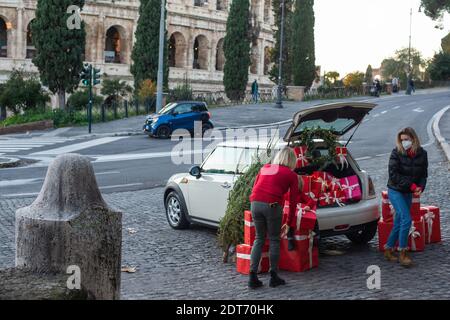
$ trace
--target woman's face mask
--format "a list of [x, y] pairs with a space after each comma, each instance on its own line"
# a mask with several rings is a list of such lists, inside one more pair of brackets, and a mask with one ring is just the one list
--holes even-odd
[[410, 149], [412, 145], [412, 141], [410, 140], [403, 140], [402, 143], [402, 145], [405, 150], [409, 150]]

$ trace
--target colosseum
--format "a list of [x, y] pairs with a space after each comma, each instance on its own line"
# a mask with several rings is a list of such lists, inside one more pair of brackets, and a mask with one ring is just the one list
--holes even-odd
[[[194, 91], [223, 91], [222, 83], [224, 62], [223, 46], [228, 12], [231, 0], [167, 0], [168, 17], [167, 22], [169, 45], [169, 86], [172, 88], [186, 79], [190, 79]], [[97, 0], [91, 1], [87, 0], [81, 14], [86, 26], [86, 44], [85, 61], [92, 63], [110, 77], [117, 77], [132, 83], [132, 76], [130, 72], [131, 55], [138, 18], [139, 0], [133, 0]], [[31, 60], [36, 53], [33, 43], [29, 25], [35, 16], [36, 0], [0, 0], [0, 82], [4, 82], [13, 68], [20, 68], [30, 72], [38, 72]], [[251, 18], [254, 31], [251, 50], [252, 63], [249, 69], [249, 82], [257, 79], [261, 87], [270, 87], [274, 84], [267, 77], [270, 66], [268, 54], [274, 43], [273, 33], [274, 23], [271, 0], [251, 0]]]

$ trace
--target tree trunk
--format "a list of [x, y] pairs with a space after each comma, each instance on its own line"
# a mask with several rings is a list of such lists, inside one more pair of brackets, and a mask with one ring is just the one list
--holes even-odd
[[5, 106], [0, 106], [0, 120], [2, 120], [6, 119], [7, 115], [7, 111]]
[[58, 93], [59, 109], [64, 110], [65, 110], [65, 90], [61, 89], [60, 90], [59, 88]]

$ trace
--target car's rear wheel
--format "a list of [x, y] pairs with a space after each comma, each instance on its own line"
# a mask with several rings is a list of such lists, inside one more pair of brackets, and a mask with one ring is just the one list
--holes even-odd
[[159, 138], [166, 139], [170, 137], [170, 135], [171, 131], [169, 127], [165, 125], [161, 125], [157, 130], [156, 136]]
[[346, 234], [347, 238], [355, 244], [360, 245], [366, 244], [371, 241], [374, 237], [377, 231], [377, 224], [375, 221], [374, 223], [366, 224], [363, 228], [363, 229], [353, 233]]
[[187, 213], [185, 209], [185, 205], [180, 198], [180, 197], [175, 191], [171, 191], [166, 198], [166, 216], [170, 226], [175, 229], [184, 229], [188, 228], [190, 224], [186, 217]]
[[208, 123], [204, 123], [202, 127], [202, 136], [204, 136], [207, 131], [212, 129], [214, 127], [210, 126], [212, 125]]

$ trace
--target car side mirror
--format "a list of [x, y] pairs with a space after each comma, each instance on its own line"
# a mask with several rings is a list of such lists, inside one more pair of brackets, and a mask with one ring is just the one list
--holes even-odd
[[190, 175], [196, 177], [198, 180], [201, 176], [201, 168], [199, 166], [195, 166], [191, 168], [189, 172]]

